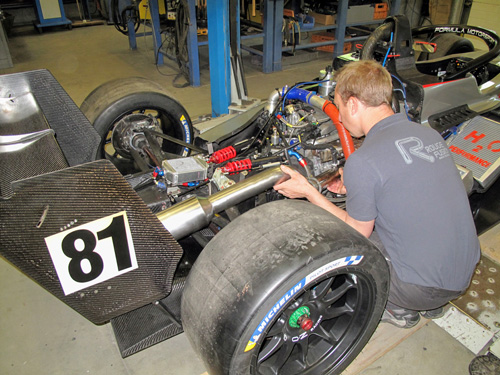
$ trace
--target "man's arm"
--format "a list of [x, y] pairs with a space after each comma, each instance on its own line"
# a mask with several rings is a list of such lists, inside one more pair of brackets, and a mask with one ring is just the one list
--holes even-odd
[[274, 186], [275, 190], [289, 198], [305, 198], [310, 202], [322, 208], [341, 219], [366, 237], [369, 237], [373, 231], [374, 225], [374, 220], [368, 221], [359, 221], [349, 216], [347, 212], [338, 207], [331, 202], [311, 185], [300, 173], [286, 166], [281, 166], [282, 171], [290, 176], [290, 179]]

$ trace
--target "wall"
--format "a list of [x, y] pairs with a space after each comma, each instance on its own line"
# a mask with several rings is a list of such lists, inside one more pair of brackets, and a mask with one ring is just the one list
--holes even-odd
[[494, 31], [500, 36], [500, 25], [499, 21], [500, 17], [500, 0], [474, 0], [469, 17], [468, 24], [478, 26], [489, 29]]
[[[500, 0], [473, 0], [472, 6], [468, 21], [467, 23], [470, 25], [476, 26], [488, 29], [495, 31], [500, 36], [500, 24], [498, 21], [500, 18]], [[476, 48], [484, 49], [485, 47], [484, 43], [480, 42], [477, 42], [476, 38], [470, 38]]]

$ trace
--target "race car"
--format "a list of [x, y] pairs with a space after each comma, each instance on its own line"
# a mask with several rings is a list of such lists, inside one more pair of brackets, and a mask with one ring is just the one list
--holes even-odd
[[[358, 355], [378, 325], [387, 300], [389, 276], [386, 260], [369, 240], [337, 218], [304, 201], [285, 199], [271, 188], [285, 177], [278, 166], [288, 164], [300, 171], [333, 202], [343, 207], [346, 196], [332, 194], [325, 188], [363, 140], [352, 138], [339, 121], [333, 101], [334, 85], [330, 66], [321, 77], [272, 91], [266, 103], [214, 126], [194, 126], [183, 106], [156, 84], [139, 78], [107, 83], [93, 91], [78, 109], [47, 70], [0, 76], [1, 110], [0, 163], [0, 250], [3, 257], [70, 307], [97, 325], [111, 322], [121, 354], [126, 357], [184, 331], [210, 374], [340, 374]], [[386, 66], [394, 78], [394, 110], [404, 112], [412, 121], [436, 128], [448, 143], [472, 201], [479, 232], [499, 221], [491, 206], [498, 203], [500, 129], [495, 112], [500, 104], [499, 38], [491, 31], [469, 26], [435, 26], [411, 30], [405, 16], [388, 17], [370, 36], [360, 51], [337, 58], [332, 65], [335, 69], [356, 59], [374, 58]], [[488, 53], [475, 52], [463, 34], [478, 36], [486, 42]], [[427, 48], [416, 58], [416, 48]]]

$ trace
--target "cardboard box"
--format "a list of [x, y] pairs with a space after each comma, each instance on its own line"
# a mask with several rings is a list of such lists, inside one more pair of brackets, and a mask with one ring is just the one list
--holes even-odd
[[387, 3], [374, 3], [376, 4], [363, 5], [351, 6], [348, 8], [347, 21], [348, 24], [356, 23], [369, 22], [373, 20], [379, 20], [384, 19], [388, 16], [389, 10]]
[[429, 0], [429, 8], [430, 18], [433, 24], [444, 24], [448, 23], [449, 17], [451, 11], [452, 5], [452, 0]]
[[369, 5], [363, 5], [349, 6], [347, 14], [347, 24], [366, 22], [372, 21], [374, 18], [374, 8], [371, 4]]
[[329, 25], [334, 25], [336, 21], [336, 15], [328, 15], [317, 13], [312, 11], [308, 13], [308, 15], [313, 17], [315, 21], [316, 24]]

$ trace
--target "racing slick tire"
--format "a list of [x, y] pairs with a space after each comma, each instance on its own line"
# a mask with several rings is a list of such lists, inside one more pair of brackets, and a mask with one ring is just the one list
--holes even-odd
[[[186, 143], [192, 143], [194, 134], [190, 117], [182, 105], [168, 94], [159, 84], [140, 77], [121, 79], [108, 82], [100, 86], [90, 93], [80, 106], [81, 110], [92, 124], [101, 137], [101, 143], [98, 150], [97, 158], [106, 158], [119, 165], [127, 162], [127, 159], [132, 160], [132, 156], [122, 153], [117, 153], [114, 142], [113, 133], [121, 120], [136, 115], [153, 118], [158, 126], [158, 130], [164, 134], [180, 140]], [[170, 153], [185, 156], [189, 155], [190, 149], [166, 140], [161, 140], [161, 150]]]
[[430, 43], [436, 43], [436, 52], [431, 55], [431, 59], [447, 56], [453, 54], [461, 54], [474, 51], [474, 47], [471, 41], [463, 37], [453, 34], [439, 34], [431, 39]]
[[378, 325], [387, 300], [389, 285], [389, 271], [385, 258], [369, 240], [349, 226], [326, 211], [305, 201], [295, 200], [281, 200], [259, 206], [238, 217], [217, 234], [201, 253], [188, 277], [182, 299], [181, 308], [183, 327], [193, 347], [200, 357], [211, 375], [224, 374], [236, 375], [249, 374], [340, 374], [364, 347]]
[[420, 53], [418, 60], [421, 61], [438, 58], [454, 54], [461, 54], [475, 51], [474, 50], [474, 47], [471, 41], [458, 35], [452, 34], [438, 34], [429, 41], [436, 44], [436, 52], [431, 54], [427, 53]]

